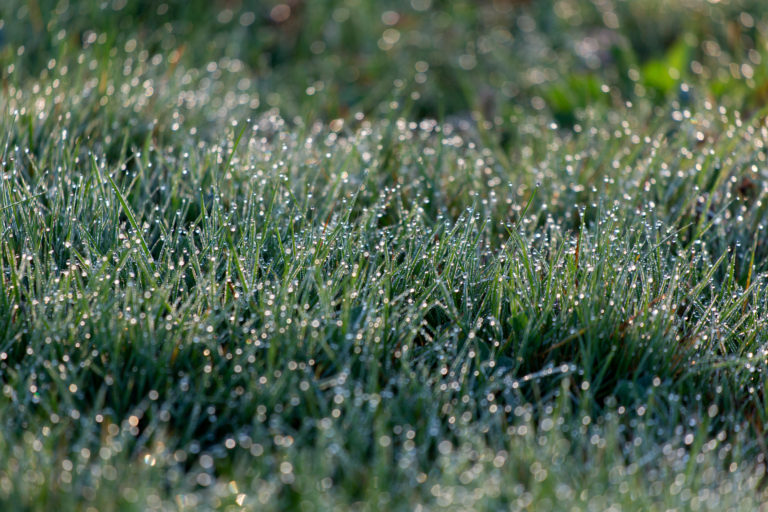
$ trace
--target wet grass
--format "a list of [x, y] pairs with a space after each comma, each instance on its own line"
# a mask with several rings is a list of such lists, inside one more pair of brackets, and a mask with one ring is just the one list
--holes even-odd
[[79, 3], [13, 0], [0, 8], [2, 83], [0, 145], [0, 505], [8, 510], [283, 510], [370, 509], [757, 510], [765, 503], [768, 338], [768, 182], [764, 96], [768, 17], [760, 3], [559, 2], [538, 4], [454, 2], [450, 8], [422, 0], [377, 7], [361, 2], [268, 4], [200, 2], [196, 9], [151, 2]]

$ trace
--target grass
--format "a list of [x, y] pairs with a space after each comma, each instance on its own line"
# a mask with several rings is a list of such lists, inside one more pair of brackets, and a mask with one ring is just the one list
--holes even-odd
[[514, 2], [293, 2], [289, 4], [198, 2], [185, 9], [180, 3], [11, 0], [0, 7], [0, 169], [0, 506], [14, 510], [271, 510], [379, 509], [754, 510], [765, 507], [768, 337], [768, 187], [765, 106], [768, 13], [761, 2], [547, 2], [519, 5]]

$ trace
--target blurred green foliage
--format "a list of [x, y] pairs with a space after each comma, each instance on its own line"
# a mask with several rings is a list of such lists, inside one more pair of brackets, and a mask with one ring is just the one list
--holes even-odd
[[[680, 82], [688, 82], [697, 93], [734, 107], [750, 109], [762, 107], [768, 86], [764, 63], [768, 38], [765, 1], [710, 2], [705, 0], [665, 1], [593, 0], [524, 1], [506, 0], [427, 0], [367, 2], [362, 0], [269, 2], [242, 0], [138, 1], [6, 0], [0, 8], [3, 38], [0, 56], [4, 79], [19, 82], [44, 70], [53, 58], [61, 62], [78, 57], [87, 46], [100, 46], [105, 58], [121, 62], [134, 47], [146, 51], [145, 60], [156, 54], [174, 57], [180, 65], [194, 69], [224, 58], [240, 60], [254, 79], [253, 89], [265, 98], [264, 105], [280, 107], [286, 113], [345, 116], [357, 110], [372, 111], [383, 101], [398, 97], [411, 100], [416, 116], [443, 116], [476, 111], [489, 118], [508, 115], [517, 108], [547, 109], [568, 123], [576, 110], [601, 102], [612, 105], [647, 97], [659, 103], [676, 96]], [[23, 47], [24, 60], [15, 61]], [[603, 84], [610, 94], [600, 93]]]

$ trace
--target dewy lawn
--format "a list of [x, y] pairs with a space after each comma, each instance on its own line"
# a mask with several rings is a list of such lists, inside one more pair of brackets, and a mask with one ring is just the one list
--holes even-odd
[[768, 85], [768, 8], [761, 2], [541, 2], [469, 1], [207, 2], [8, 0], [0, 7], [0, 501], [1, 510], [746, 510], [760, 510], [768, 500], [765, 476], [768, 342], [768, 179], [765, 92]]

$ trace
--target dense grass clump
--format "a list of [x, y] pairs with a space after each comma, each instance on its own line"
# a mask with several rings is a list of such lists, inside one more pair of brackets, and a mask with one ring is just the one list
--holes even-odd
[[768, 131], [764, 109], [768, 84], [768, 8], [761, 2], [568, 1], [228, 2], [9, 0], [0, 7], [0, 504], [2, 510], [328, 510], [333, 509], [756, 510], [768, 503], [765, 470], [768, 379]]

